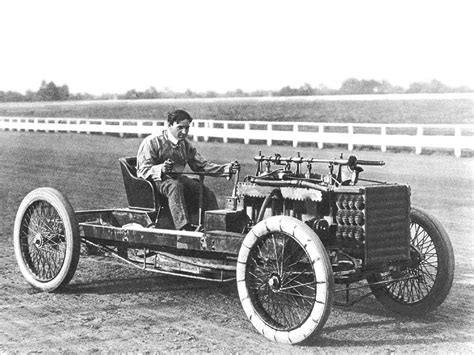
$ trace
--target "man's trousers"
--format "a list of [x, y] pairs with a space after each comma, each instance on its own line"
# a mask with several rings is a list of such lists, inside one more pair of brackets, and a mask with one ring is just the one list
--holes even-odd
[[[201, 184], [199, 180], [193, 179], [183, 175], [181, 175], [177, 178], [166, 178], [165, 180], [155, 181], [158, 191], [168, 199], [169, 206], [175, 227], [178, 230], [193, 222], [190, 216], [199, 210], [199, 192]], [[219, 209], [215, 195], [208, 187], [204, 186], [203, 191], [203, 210], [212, 210]]]

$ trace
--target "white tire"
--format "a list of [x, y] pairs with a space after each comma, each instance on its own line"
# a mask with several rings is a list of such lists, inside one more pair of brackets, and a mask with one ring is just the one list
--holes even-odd
[[295, 344], [301, 343], [315, 336], [323, 327], [330, 313], [332, 305], [334, 282], [332, 270], [326, 250], [314, 231], [298, 219], [286, 216], [274, 216], [260, 222], [252, 228], [243, 241], [238, 257], [237, 268], [237, 287], [242, 306], [247, 316], [256, 329], [267, 338], [280, 343]]
[[75, 272], [78, 263], [80, 252], [80, 237], [74, 211], [65, 197], [58, 191], [52, 188], [43, 187], [33, 190], [25, 197], [21, 203], [16, 216], [14, 230], [14, 246], [15, 254], [21, 273], [29, 284], [43, 291], [50, 292], [59, 290], [69, 283]]

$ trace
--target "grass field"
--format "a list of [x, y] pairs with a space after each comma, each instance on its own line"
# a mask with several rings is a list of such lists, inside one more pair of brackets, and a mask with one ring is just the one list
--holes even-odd
[[[1, 213], [4, 221], [12, 221], [14, 210], [26, 193], [39, 186], [51, 186], [60, 189], [69, 198], [76, 209], [84, 209], [127, 206], [118, 163], [118, 157], [135, 155], [141, 138], [125, 138], [79, 134], [32, 133], [20, 132], [0, 132], [0, 163], [3, 168], [0, 173], [1, 188], [0, 195], [2, 206]], [[414, 154], [396, 153], [383, 153], [371, 151], [352, 151], [359, 159], [384, 160], [387, 164], [383, 167], [366, 167], [362, 177], [412, 185], [412, 202], [430, 211], [435, 215], [450, 229], [454, 238], [460, 233], [465, 241], [469, 241], [473, 253], [471, 240], [473, 209], [473, 187], [474, 159], [470, 158], [460, 159], [448, 156], [418, 156]], [[283, 156], [296, 155], [297, 150], [304, 157], [335, 158], [342, 152], [348, 157], [349, 152], [329, 149], [274, 147], [251, 145], [210, 143], [198, 142], [198, 146], [203, 155], [218, 163], [238, 160], [242, 165], [242, 176], [255, 173], [253, 157], [261, 150], [264, 155], [279, 153]], [[230, 194], [232, 184], [224, 179], [209, 179], [208, 184], [212, 186], [222, 203], [226, 195]], [[325, 165], [313, 168], [325, 172]]]
[[474, 123], [474, 99], [448, 99], [436, 100], [432, 99], [410, 100], [333, 100], [325, 100], [298, 98], [260, 99], [230, 99], [208, 100], [202, 99], [168, 100], [115, 101], [64, 103], [36, 103], [0, 104], [0, 116], [58, 117], [119, 118], [154, 118], [165, 119], [166, 112], [176, 108], [183, 108], [190, 111], [193, 117], [201, 119], [228, 120], [250, 120], [313, 122], [392, 123], [443, 123], [447, 124]]
[[[223, 353], [310, 353], [321, 352], [329, 354], [352, 353], [456, 353], [473, 351], [474, 310], [472, 296], [474, 291], [473, 199], [474, 159], [396, 153], [354, 152], [360, 159], [385, 160], [385, 167], [366, 167], [362, 177], [409, 184], [412, 188], [412, 203], [426, 209], [438, 218], [448, 231], [454, 248], [456, 267], [453, 287], [446, 301], [433, 313], [417, 318], [397, 316], [389, 313], [371, 295], [352, 307], [335, 306], [321, 335], [314, 344], [307, 346], [286, 346], [270, 342], [255, 331], [243, 313], [235, 285], [223, 286], [199, 281], [152, 274], [127, 267], [112, 258], [88, 256], [81, 256], [76, 274], [64, 292], [52, 294], [39, 292], [31, 288], [20, 275], [13, 251], [12, 234], [16, 211], [22, 199], [30, 190], [44, 185], [58, 188], [70, 201], [75, 210], [126, 206], [126, 199], [117, 158], [136, 154], [141, 139], [79, 134], [65, 134], [0, 131], [0, 336], [0, 352], [106, 352]], [[243, 175], [254, 173], [253, 157], [260, 150], [265, 154], [297, 155], [294, 148], [197, 142], [198, 147], [203, 155], [217, 162], [224, 162], [236, 159], [242, 163]], [[220, 203], [231, 190], [231, 183], [223, 179], [207, 179], [207, 183], [217, 192]], [[335, 158], [341, 151], [300, 148], [302, 157]], [[334, 296], [342, 302], [344, 296], [340, 293]]]

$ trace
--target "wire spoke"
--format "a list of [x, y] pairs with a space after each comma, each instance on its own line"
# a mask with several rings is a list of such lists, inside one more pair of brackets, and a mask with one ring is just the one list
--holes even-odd
[[45, 201], [35, 201], [26, 210], [20, 225], [20, 236], [21, 250], [25, 261], [34, 277], [41, 281], [50, 281], [59, 273], [64, 262], [66, 251], [66, 240], [64, 234], [64, 226], [62, 220], [54, 207]]
[[284, 287], [289, 284], [296, 281], [299, 277], [306, 274], [308, 272], [304, 271], [301, 271], [295, 276], [291, 279], [286, 278], [286, 279], [282, 281], [282, 287]]
[[280, 289], [280, 291], [291, 289], [293, 289], [301, 287], [306, 287], [310, 289], [311, 290], [316, 290], [316, 288], [314, 287], [309, 287], [315, 285], [315, 282], [310, 282], [305, 284], [299, 283], [298, 285], [292, 286], [285, 286], [283, 285]]
[[305, 250], [292, 236], [280, 231], [272, 231], [259, 239], [249, 252], [246, 275], [247, 275], [247, 289], [257, 312], [269, 323], [277, 329], [289, 330], [301, 325], [310, 315], [316, 301], [316, 283], [314, 271]]
[[416, 266], [408, 268], [402, 272], [407, 276], [413, 276], [413, 278], [393, 282], [386, 285], [384, 287], [388, 294], [395, 300], [404, 304], [414, 304], [424, 299], [431, 291], [436, 281], [438, 269], [438, 255], [435, 244], [430, 234], [425, 230], [423, 226], [413, 221], [410, 227], [411, 233], [411, 244], [414, 249], [421, 257]]

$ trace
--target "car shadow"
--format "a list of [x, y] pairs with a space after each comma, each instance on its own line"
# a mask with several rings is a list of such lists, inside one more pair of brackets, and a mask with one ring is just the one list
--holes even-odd
[[[380, 304], [366, 287], [352, 292], [349, 301], [357, 300], [364, 295], [370, 294], [351, 306], [339, 305], [345, 301], [345, 292], [338, 292], [333, 299], [337, 302], [333, 306], [329, 321], [318, 336], [308, 341], [304, 346], [324, 348], [356, 346], [363, 347], [389, 346], [400, 343], [407, 344], [432, 344], [435, 339], [451, 334], [449, 329], [452, 325], [445, 317], [444, 312], [414, 317], [402, 316], [388, 311]], [[88, 264], [62, 292], [66, 294], [124, 295], [131, 294], [156, 293], [158, 297], [166, 293], [178, 294], [186, 298], [191, 296], [206, 299], [211, 295], [223, 299], [227, 298], [235, 299], [235, 304], [239, 303], [236, 282], [220, 283], [189, 278], [152, 273], [130, 267], [115, 263], [103, 263], [101, 267], [96, 268], [97, 264]], [[360, 333], [375, 331], [381, 327], [381, 333], [374, 333], [373, 337], [361, 336]], [[457, 342], [468, 342], [466, 338], [462, 337]], [[387, 335], [382, 338], [380, 334]], [[92, 269], [96, 271], [91, 274]]]
[[216, 293], [229, 294], [235, 293], [237, 295], [235, 282], [220, 283], [203, 280], [189, 279], [183, 280], [184, 277], [153, 274], [155, 275], [147, 275], [130, 277], [130, 276], [107, 278], [108, 279], [101, 278], [90, 281], [76, 281], [69, 284], [62, 292], [68, 294], [99, 294], [104, 295], [108, 294], [141, 293], [155, 293], [191, 290], [195, 291], [202, 290], [214, 290]]

